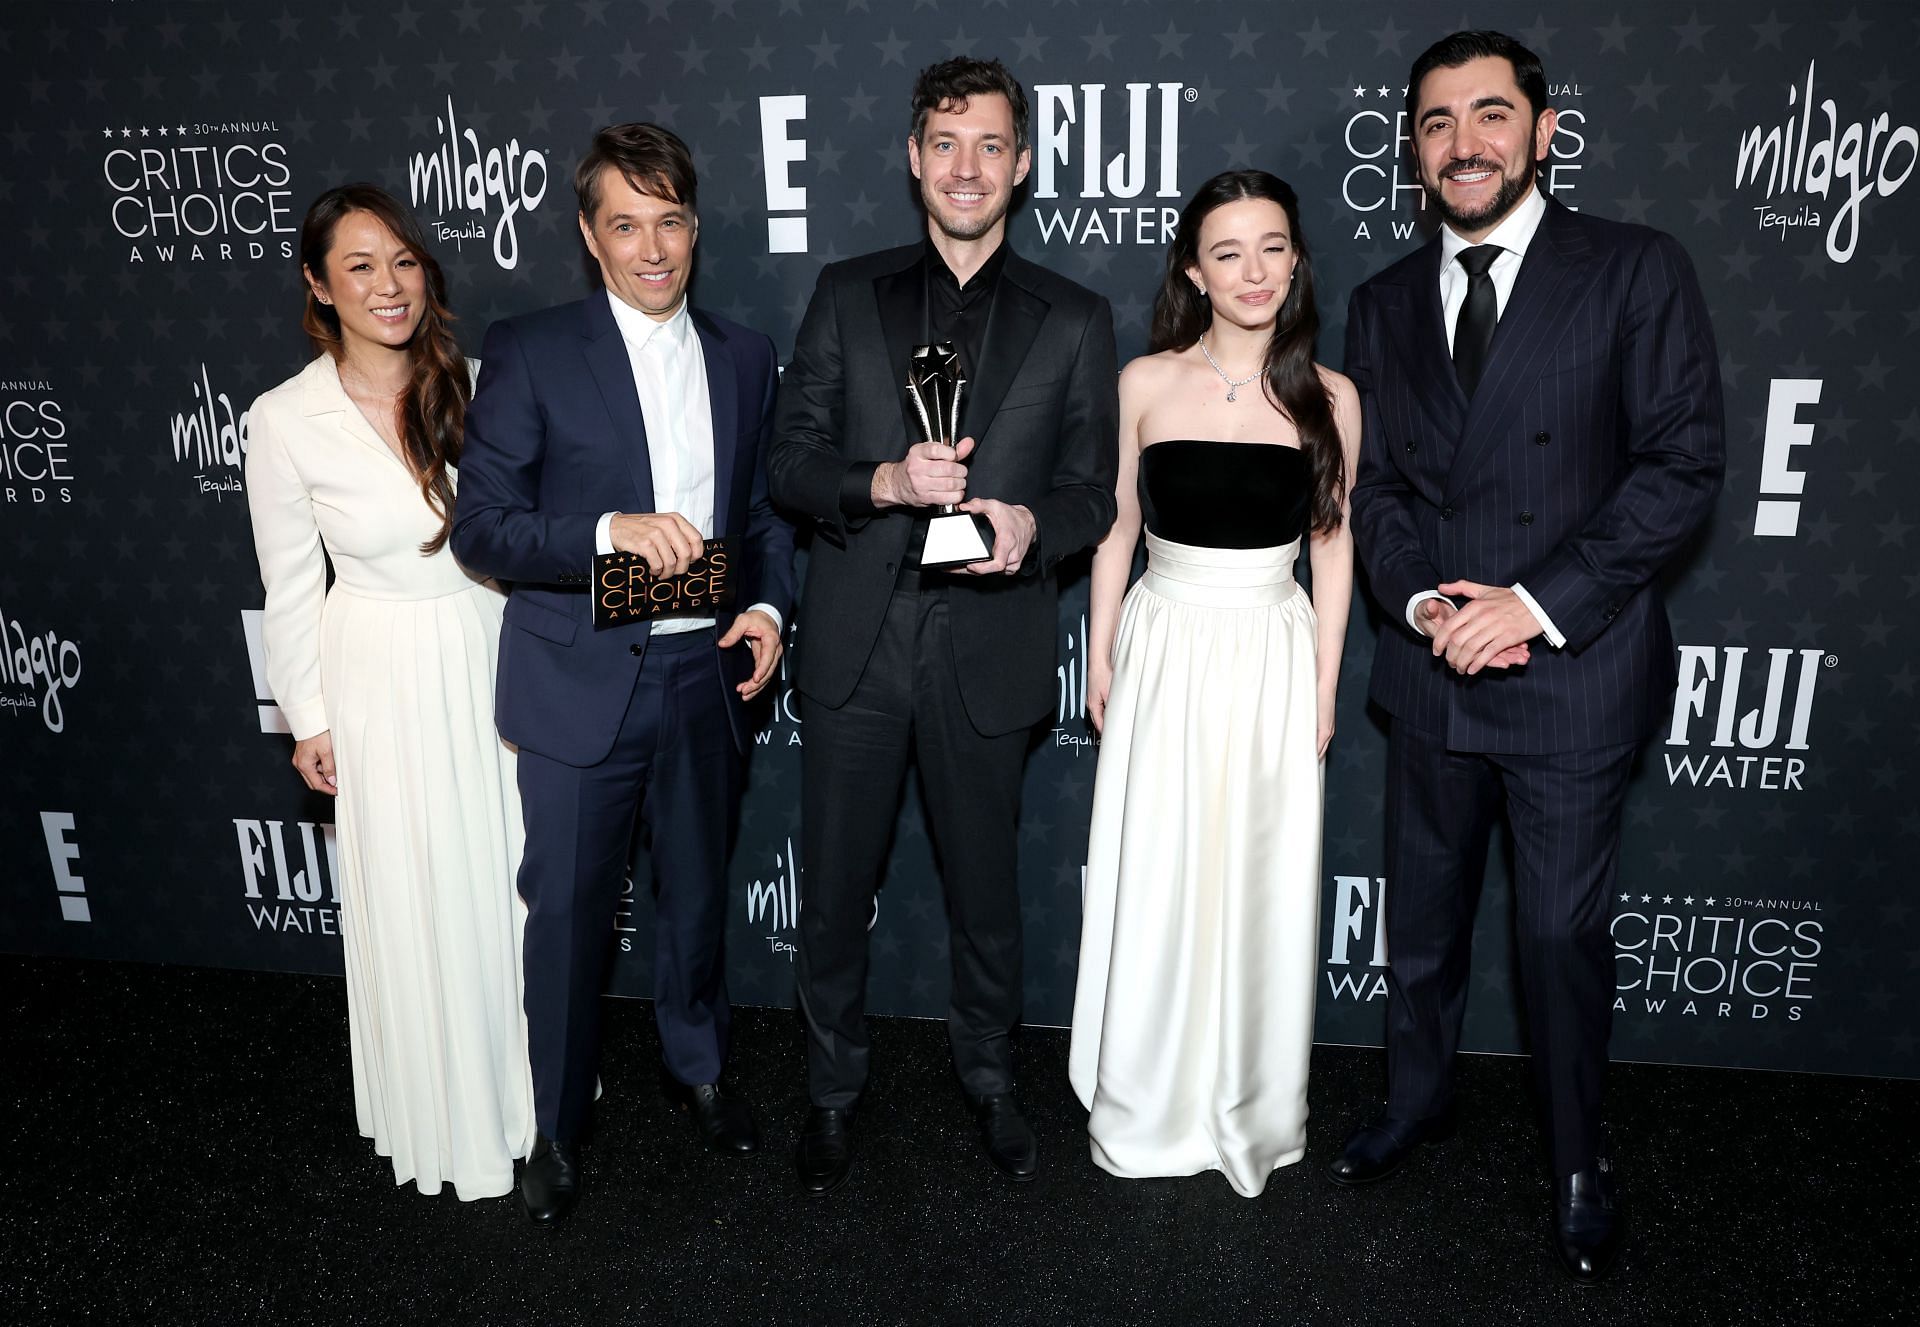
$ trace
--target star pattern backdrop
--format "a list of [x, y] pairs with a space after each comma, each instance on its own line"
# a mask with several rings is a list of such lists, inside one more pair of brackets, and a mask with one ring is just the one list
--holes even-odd
[[[1218, 169], [1259, 165], [1290, 180], [1304, 201], [1324, 319], [1322, 360], [1338, 366], [1346, 292], [1430, 234], [1404, 148], [1400, 108], [1407, 65], [1440, 31], [1402, 4], [878, 0], [549, 0], [313, 5], [152, 2], [11, 4], [0, 18], [0, 235], [10, 259], [0, 280], [0, 950], [307, 971], [339, 970], [330, 807], [299, 789], [259, 663], [259, 584], [243, 494], [247, 404], [306, 361], [293, 240], [306, 203], [328, 185], [371, 178], [411, 203], [428, 226], [470, 351], [492, 319], [577, 297], [591, 287], [568, 182], [578, 153], [601, 124], [647, 118], [674, 127], [695, 148], [703, 198], [695, 301], [769, 333], [784, 356], [821, 264], [920, 235], [903, 145], [914, 72], [954, 53], [1001, 56], [1030, 87], [1036, 165], [1010, 224], [1016, 247], [1112, 299], [1123, 357], [1141, 352], [1168, 233], [1183, 197]], [[1674, 232], [1693, 255], [1721, 340], [1731, 464], [1712, 525], [1666, 577], [1682, 668], [1672, 718], [1645, 748], [1631, 796], [1614, 930], [1619, 957], [1618, 1058], [1914, 1076], [1920, 928], [1912, 900], [1916, 723], [1916, 333], [1916, 93], [1898, 58], [1920, 31], [1904, 5], [1710, 2], [1548, 14], [1531, 4], [1472, 4], [1446, 21], [1509, 30], [1543, 56], [1560, 120], [1546, 183], [1568, 205]], [[1363, 597], [1351, 624], [1327, 797], [1318, 1030], [1322, 1040], [1378, 1044], [1384, 1007], [1382, 726], [1363, 701], [1381, 610]], [[1084, 722], [1085, 559], [1070, 568], [1060, 617], [1059, 706], [1028, 763], [1021, 836], [1029, 1022], [1070, 1019], [1094, 742]], [[786, 683], [754, 756], [729, 889], [731, 985], [742, 1002], [789, 1003], [804, 863], [796, 860], [802, 707]], [[908, 791], [874, 925], [873, 1011], [936, 1016], [945, 1010], [946, 924], [916, 791]], [[1498, 848], [1481, 904], [1467, 1046], [1520, 1050], [1504, 858]], [[617, 929], [616, 992], [646, 994], [651, 906], [643, 859]], [[791, 648], [807, 649], [802, 603]]]

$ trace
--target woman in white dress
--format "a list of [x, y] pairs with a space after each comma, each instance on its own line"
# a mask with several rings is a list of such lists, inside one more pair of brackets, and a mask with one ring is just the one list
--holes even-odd
[[463, 1201], [506, 1194], [535, 1136], [521, 994], [522, 906], [513, 887], [523, 837], [512, 752], [498, 739], [491, 714], [503, 594], [458, 566], [446, 545], [471, 374], [450, 333], [442, 274], [414, 220], [389, 194], [366, 184], [326, 192], [306, 214], [300, 242], [307, 297], [304, 327], [319, 354], [303, 371], [257, 399], [251, 408], [247, 492], [265, 591], [264, 635], [270, 684], [296, 739], [292, 762], [310, 789], [335, 796], [353, 1086], [358, 1128], [393, 1165], [396, 1181], [433, 1195], [448, 1181]]
[[[1359, 444], [1359, 404], [1351, 382], [1313, 362], [1318, 320], [1294, 191], [1265, 171], [1235, 171], [1210, 179], [1183, 211], [1156, 304], [1150, 352], [1122, 372], [1118, 519], [1095, 555], [1091, 582], [1089, 715], [1103, 733], [1093, 805], [1069, 1076], [1087, 1109], [1093, 1160], [1120, 1177], [1176, 1176], [1219, 1169], [1241, 1195], [1259, 1195], [1272, 1172], [1304, 1155], [1307, 1071], [1313, 1031], [1323, 774], [1350, 598], [1352, 557], [1345, 498]], [[1148, 571], [1129, 593], [1126, 587], [1144, 525]], [[1313, 575], [1311, 601], [1293, 579], [1303, 541]]]

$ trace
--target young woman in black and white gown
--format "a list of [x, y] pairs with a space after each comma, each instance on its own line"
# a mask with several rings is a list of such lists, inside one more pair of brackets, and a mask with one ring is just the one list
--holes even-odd
[[[1175, 1176], [1217, 1169], [1246, 1197], [1304, 1154], [1308, 1063], [1313, 1033], [1323, 778], [1353, 580], [1345, 500], [1360, 442], [1359, 403], [1351, 382], [1313, 362], [1318, 323], [1311, 272], [1293, 189], [1266, 171], [1232, 171], [1207, 181], [1183, 211], [1156, 304], [1150, 351], [1120, 376], [1119, 517], [1093, 559], [1088, 713], [1103, 735], [1093, 805], [1069, 1075], [1087, 1109], [1094, 1161], [1121, 1177]], [[1142, 528], [1149, 553], [1145, 576], [1126, 590]], [[1303, 545], [1311, 565], [1311, 598], [1293, 577]]]

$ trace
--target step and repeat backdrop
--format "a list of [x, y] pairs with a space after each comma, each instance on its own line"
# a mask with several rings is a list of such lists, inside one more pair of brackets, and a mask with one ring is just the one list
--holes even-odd
[[[921, 66], [960, 53], [1003, 58], [1030, 87], [1034, 165], [1009, 232], [1017, 249], [1110, 297], [1124, 357], [1142, 352], [1163, 252], [1185, 194], [1219, 169], [1258, 165], [1295, 184], [1324, 302], [1323, 360], [1338, 366], [1347, 291], [1430, 234], [1406, 151], [1402, 90], [1410, 60], [1454, 20], [1510, 31], [1543, 56], [1559, 120], [1545, 185], [1569, 206], [1674, 232], [1696, 261], [1721, 344], [1731, 463], [1712, 527], [1669, 577], [1681, 684], [1634, 780], [1617, 911], [1616, 1056], [1632, 1059], [1915, 1076], [1920, 922], [1915, 895], [1920, 406], [1914, 348], [1920, 329], [1920, 94], [1901, 57], [1920, 33], [1906, 6], [1706, 3], [1547, 13], [1532, 4], [1476, 3], [1441, 20], [1394, 2], [1152, 4], [902, 0], [485, 0], [317, 5], [107, 2], [7, 5], [0, 33], [0, 951], [338, 972], [336, 847], [327, 803], [302, 791], [264, 675], [244, 475], [250, 401], [305, 363], [295, 232], [309, 199], [340, 181], [372, 179], [414, 206], [448, 271], [463, 344], [476, 352], [490, 319], [578, 297], [589, 285], [569, 179], [597, 127], [636, 118], [670, 125], [696, 150], [704, 205], [694, 300], [768, 333], [785, 355], [821, 264], [922, 234], [904, 154], [909, 86]], [[1378, 1044], [1384, 1005], [1383, 729], [1363, 701], [1381, 611], [1363, 596], [1349, 632], [1338, 733], [1328, 767], [1317, 1029], [1325, 1041]], [[1022, 831], [1028, 1021], [1060, 1025], [1071, 1015], [1089, 798], [1099, 746], [1085, 722], [1085, 560], [1070, 569], [1059, 623], [1058, 706], [1028, 765]], [[804, 709], [784, 684], [759, 740], [729, 881], [731, 983], [737, 1000], [788, 1004], [806, 864], [796, 856]], [[939, 1016], [946, 1001], [946, 925], [917, 791], [908, 791], [874, 925], [873, 1010]], [[1503, 854], [1497, 849], [1481, 912], [1468, 1046], [1520, 1050]], [[648, 993], [651, 901], [643, 866], [617, 925], [617, 992]], [[808, 648], [803, 603], [790, 648]]]

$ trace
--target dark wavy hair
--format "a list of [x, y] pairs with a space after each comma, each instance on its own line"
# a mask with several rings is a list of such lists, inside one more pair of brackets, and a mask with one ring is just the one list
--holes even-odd
[[1465, 30], [1455, 32], [1437, 41], [1416, 58], [1410, 70], [1405, 96], [1406, 119], [1409, 133], [1414, 133], [1419, 106], [1420, 86], [1424, 78], [1435, 69], [1460, 67], [1476, 59], [1491, 57], [1507, 60], [1513, 68], [1516, 83], [1529, 102], [1534, 123], [1547, 108], [1547, 87], [1542, 64], [1538, 56], [1514, 38], [1492, 30]]
[[[300, 231], [300, 256], [304, 271], [323, 283], [336, 229], [350, 213], [367, 213], [383, 224], [420, 263], [426, 278], [425, 310], [410, 344], [411, 375], [400, 402], [402, 451], [429, 508], [441, 519], [440, 530], [420, 547], [424, 556], [443, 548], [450, 533], [454, 494], [449, 468], [459, 464], [471, 387], [468, 366], [449, 328], [455, 319], [447, 305], [445, 276], [412, 213], [384, 190], [372, 184], [354, 183], [327, 190], [310, 205]], [[303, 326], [315, 350], [339, 361], [344, 351], [338, 312], [317, 299], [307, 284]]]
[[910, 132], [914, 141], [924, 144], [925, 125], [930, 114], [956, 105], [963, 106], [975, 96], [998, 94], [1007, 100], [1014, 123], [1016, 156], [1029, 147], [1029, 104], [1022, 84], [1001, 62], [961, 56], [928, 66], [920, 71], [912, 91]]
[[1195, 345], [1211, 324], [1213, 313], [1208, 299], [1186, 273], [1198, 264], [1199, 235], [1204, 220], [1221, 205], [1246, 199], [1269, 200], [1284, 209], [1297, 259], [1288, 291], [1278, 312], [1265, 357], [1263, 387], [1266, 398], [1294, 424], [1312, 471], [1311, 529], [1318, 534], [1339, 529], [1346, 484], [1344, 459], [1329, 392], [1314, 363], [1319, 325], [1310, 252], [1300, 225], [1298, 199], [1291, 186], [1265, 170], [1238, 170], [1218, 174], [1204, 183], [1184, 208], [1167, 255], [1164, 279], [1155, 301], [1149, 351], [1184, 350]]

